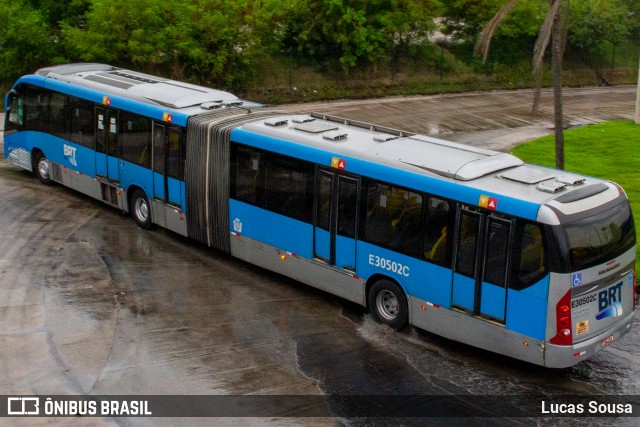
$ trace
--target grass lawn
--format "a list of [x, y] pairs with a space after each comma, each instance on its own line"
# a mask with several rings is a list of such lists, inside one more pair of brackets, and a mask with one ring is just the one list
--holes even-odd
[[[617, 183], [623, 187], [631, 202], [636, 228], [640, 229], [640, 125], [636, 125], [633, 121], [617, 121], [594, 125], [590, 125], [565, 132], [565, 170], [609, 180]], [[527, 162], [551, 167], [555, 167], [555, 144], [553, 136], [547, 136], [519, 146], [514, 149], [512, 153]], [[636, 258], [636, 270], [640, 271], [640, 258]]]

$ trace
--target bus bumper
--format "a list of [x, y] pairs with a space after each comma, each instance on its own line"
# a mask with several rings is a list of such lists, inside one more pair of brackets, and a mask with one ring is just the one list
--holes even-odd
[[544, 366], [552, 368], [563, 368], [572, 366], [590, 357], [613, 342], [614, 342], [629, 332], [635, 315], [635, 311], [629, 314], [620, 322], [613, 327], [590, 339], [570, 346], [562, 346], [546, 343], [545, 347]]

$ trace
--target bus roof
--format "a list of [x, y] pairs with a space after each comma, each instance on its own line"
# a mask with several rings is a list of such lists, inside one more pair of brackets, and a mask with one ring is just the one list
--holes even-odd
[[[320, 114], [314, 112], [310, 115], [282, 115], [245, 124], [240, 129], [285, 141], [330, 152], [332, 155], [358, 159], [391, 167], [427, 178], [434, 185], [424, 191], [439, 194], [436, 181], [451, 183], [473, 190], [475, 194], [485, 194], [492, 197], [516, 200], [539, 206], [548, 205], [566, 215], [589, 209], [611, 201], [620, 196], [620, 192], [614, 184], [598, 179], [525, 163], [514, 155], [469, 146], [444, 140]], [[543, 214], [536, 209], [538, 215], [531, 218], [550, 223], [558, 223], [558, 217], [550, 218], [548, 212]], [[392, 176], [383, 176], [381, 180], [404, 185]], [[512, 211], [507, 213], [530, 217], [530, 215]], [[366, 175], [366, 170], [354, 172]], [[442, 189], [452, 187], [443, 184]]]
[[[466, 203], [481, 204], [476, 196], [481, 194], [480, 201], [491, 197], [499, 205], [496, 210], [548, 223], [559, 223], [558, 214], [570, 216], [610, 202], [619, 197], [623, 192], [611, 182], [525, 163], [513, 155], [469, 146], [448, 141], [322, 114], [301, 115], [281, 114], [249, 123], [238, 127], [250, 132], [275, 138], [284, 143], [316, 149], [321, 152], [363, 160], [370, 168], [372, 164], [387, 166], [381, 179], [400, 185], [409, 186], [404, 180], [393, 176], [392, 170], [407, 172], [413, 177], [427, 180], [429, 188], [424, 190], [445, 197], [453, 192], [458, 199]], [[231, 93], [96, 63], [80, 63], [48, 67], [37, 70], [35, 79], [49, 80], [55, 86], [65, 83], [90, 91], [94, 94], [105, 93], [130, 102], [140, 102], [149, 106], [152, 116], [162, 117], [164, 113], [159, 109], [170, 109], [177, 113], [176, 122], [185, 126], [189, 117], [208, 113], [219, 108], [241, 106], [249, 109], [264, 105], [241, 100]], [[368, 175], [364, 166], [358, 173]]]
[[244, 102], [231, 93], [205, 87], [149, 75], [104, 64], [86, 63], [79, 63], [42, 68], [36, 72], [37, 75], [70, 83], [82, 87], [137, 100], [143, 102], [176, 110], [187, 115], [193, 115], [200, 114], [219, 107], [245, 105], [251, 107], [260, 106], [260, 104]]

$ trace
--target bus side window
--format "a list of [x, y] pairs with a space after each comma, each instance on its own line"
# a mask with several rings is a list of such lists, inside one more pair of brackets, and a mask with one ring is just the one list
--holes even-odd
[[122, 112], [121, 138], [120, 142], [121, 158], [126, 161], [148, 168], [151, 167], [151, 136], [152, 123], [151, 119], [132, 113], [126, 112]]
[[267, 153], [265, 164], [265, 209], [310, 223], [312, 215], [313, 193], [313, 176], [314, 169], [310, 163], [300, 160], [271, 153]]
[[263, 180], [264, 172], [262, 151], [246, 147], [239, 147], [234, 145], [233, 148], [232, 160], [234, 163], [231, 170], [234, 177], [232, 196], [237, 199], [261, 207], [263, 203]]
[[92, 102], [70, 96], [70, 104], [69, 108], [70, 116], [70, 135], [69, 137], [71, 141], [88, 148], [94, 148], [94, 129], [95, 127], [93, 123], [94, 104]]
[[432, 197], [428, 200], [426, 211], [426, 223], [424, 237], [424, 255], [426, 259], [440, 265], [450, 266], [450, 245], [447, 243], [451, 240], [448, 236], [451, 222], [450, 205], [447, 201], [438, 198]]
[[48, 91], [48, 103], [47, 124], [46, 131], [51, 134], [63, 139], [69, 139], [67, 124], [68, 111], [67, 96], [56, 92]]
[[485, 256], [484, 281], [501, 287], [505, 287], [505, 280], [507, 276], [507, 266], [509, 245], [510, 233], [510, 222], [503, 221], [495, 218], [489, 218], [489, 228], [487, 238], [487, 246]]
[[167, 149], [168, 150], [167, 157], [167, 168], [166, 172], [168, 177], [174, 178], [180, 180], [184, 180], [184, 156], [182, 147], [183, 143], [181, 136], [181, 132], [169, 129], [167, 133], [168, 144]]
[[476, 270], [476, 262], [478, 254], [478, 240], [480, 233], [481, 221], [481, 217], [472, 213], [463, 211], [461, 214], [460, 229], [457, 245], [457, 252], [455, 272], [473, 278]]
[[422, 196], [411, 191], [374, 182], [369, 184], [367, 194], [367, 216], [365, 230], [365, 237], [367, 241], [374, 243], [411, 256], [417, 257], [419, 253], [421, 228], [422, 206]]
[[48, 96], [44, 89], [34, 87], [26, 85], [24, 97], [25, 121], [26, 130], [47, 132], [47, 108]]
[[515, 256], [512, 273], [511, 288], [517, 290], [524, 289], [534, 284], [542, 278], [547, 271], [546, 259], [545, 242], [541, 226], [537, 224], [530, 223], [520, 224], [517, 228], [515, 242]]
[[367, 214], [365, 232], [366, 239], [372, 243], [377, 244], [385, 245], [390, 241], [392, 234], [391, 218], [389, 213], [388, 204], [388, 195], [390, 191], [390, 187], [379, 183], [372, 183], [368, 185], [367, 198]]

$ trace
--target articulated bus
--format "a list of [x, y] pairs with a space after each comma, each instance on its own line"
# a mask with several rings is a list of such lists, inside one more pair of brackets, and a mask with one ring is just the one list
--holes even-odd
[[70, 64], [41, 69], [18, 80], [6, 98], [4, 150], [6, 160], [32, 172], [43, 184], [60, 183], [130, 214], [141, 228], [157, 225], [254, 264], [367, 307], [375, 320], [398, 329], [408, 324], [460, 342], [547, 367], [568, 367], [586, 359], [630, 331], [636, 304], [635, 263], [635, 228], [626, 193], [612, 182], [527, 164], [511, 155], [320, 114], [302, 115], [286, 114], [239, 99], [232, 94], [100, 64]]

